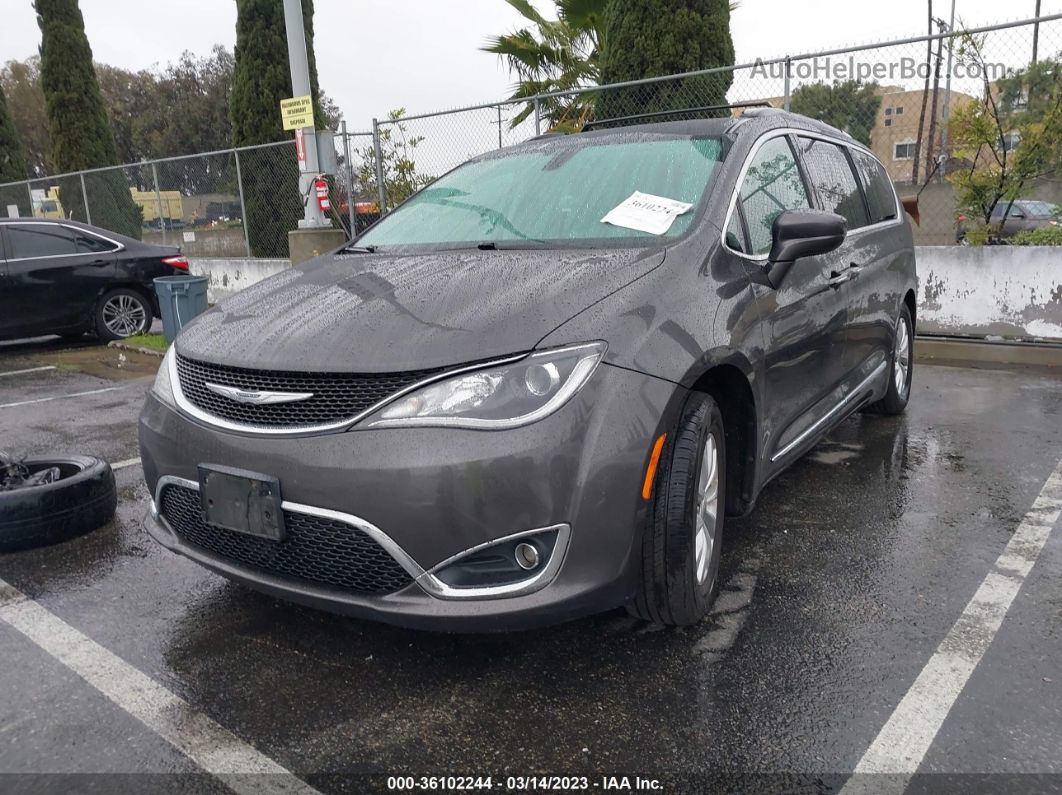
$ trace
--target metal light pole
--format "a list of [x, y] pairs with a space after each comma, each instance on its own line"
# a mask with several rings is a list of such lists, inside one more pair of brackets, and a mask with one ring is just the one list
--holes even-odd
[[1035, 16], [1038, 20], [1034, 23], [1033, 34], [1032, 57], [1032, 64], [1036, 65], [1038, 58], [1039, 20], [1038, 22], [1041, 12], [1041, 0], [1036, 0], [1035, 9]]
[[[951, 87], [953, 64], [953, 48], [954, 50], [956, 0], [952, 0], [951, 7], [950, 21], [947, 31], [949, 35], [945, 94], [942, 118], [943, 124], [941, 153], [944, 157], [950, 159], [949, 144], [949, 131], [948, 124], [950, 116], [951, 96]], [[947, 160], [941, 170], [942, 176], [947, 176], [942, 172], [946, 171]]]
[[[284, 0], [284, 14], [293, 97], [312, 95], [309, 71], [301, 0]], [[330, 226], [318, 204], [309, 194], [315, 177], [320, 174], [315, 127], [301, 128], [305, 159], [299, 162], [300, 170], [300, 187], [304, 208], [304, 218], [298, 222], [298, 228], [317, 228]]]

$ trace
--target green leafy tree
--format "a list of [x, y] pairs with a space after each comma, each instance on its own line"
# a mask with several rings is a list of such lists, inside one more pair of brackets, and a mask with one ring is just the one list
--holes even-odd
[[[291, 140], [293, 133], [283, 130], [279, 102], [292, 95], [282, 0], [237, 0], [237, 36], [230, 108], [233, 145], [239, 147]], [[253, 255], [269, 257], [284, 256], [288, 250], [287, 234], [303, 215], [303, 200], [299, 186], [299, 169], [292, 150], [283, 148], [248, 152], [241, 156], [247, 227]], [[319, 127], [323, 118], [313, 45], [313, 0], [302, 0], [302, 5], [315, 121]]]
[[[522, 99], [541, 94], [593, 86], [599, 82], [599, 57], [604, 39], [604, 22], [607, 0], [555, 0], [557, 19], [547, 19], [527, 0], [505, 0], [530, 24], [505, 35], [491, 37], [482, 49], [498, 55], [518, 80], [512, 99]], [[580, 129], [593, 113], [593, 97], [588, 93], [559, 97], [552, 97], [541, 100], [540, 109], [544, 123], [552, 130], [571, 131]], [[511, 127], [517, 126], [534, 112], [534, 104], [529, 101], [511, 121]]]
[[1013, 72], [993, 86], [988, 80], [989, 69], [984, 56], [983, 38], [966, 34], [957, 50], [957, 59], [973, 73], [978, 69], [984, 77], [982, 97], [954, 109], [949, 122], [950, 136], [956, 157], [967, 164], [947, 176], [955, 186], [959, 211], [979, 221], [967, 229], [967, 238], [973, 242], [990, 238], [1000, 231], [991, 227], [993, 211], [1002, 202], [1008, 211], [1001, 215], [1000, 227], [1013, 204], [1033, 181], [1058, 174], [1062, 166], [1062, 60], [1048, 60]]
[[[388, 112], [388, 124], [381, 123], [379, 136], [384, 187], [388, 207], [392, 208], [423, 187], [431, 183], [435, 177], [418, 173], [415, 159], [416, 149], [425, 140], [423, 136], [410, 136], [405, 125], [401, 121], [406, 112], [403, 107]], [[375, 149], [370, 145], [355, 153], [360, 162], [354, 175], [356, 198], [363, 200], [378, 201], [378, 194]]]
[[[93, 66], [91, 51], [84, 29], [84, 21], [76, 0], [34, 0], [42, 36], [41, 49], [41, 83], [48, 120], [50, 164], [58, 173], [117, 165], [117, 151]], [[93, 224], [133, 237], [140, 237], [142, 220], [140, 208], [133, 202], [125, 177], [118, 171], [103, 171], [86, 178]], [[60, 185], [60, 198], [66, 215], [81, 219], [86, 218], [83, 196], [75, 180], [64, 180]]]
[[[0, 184], [26, 179], [26, 163], [20, 138], [8, 111], [7, 103], [2, 89], [0, 89]], [[20, 215], [29, 215], [31, 210], [28, 194], [23, 184], [0, 189], [0, 212], [6, 212], [6, 207], [10, 205], [16, 206]]]
[[0, 89], [0, 183], [26, 179], [26, 164], [20, 138], [9, 114], [6, 99], [2, 89]]
[[[730, 6], [727, 0], [609, 0], [606, 16], [604, 45], [600, 60], [601, 83], [608, 84], [734, 65], [734, 50], [730, 33]], [[710, 74], [604, 91], [598, 94], [595, 116], [600, 119], [615, 118], [636, 114], [724, 104], [733, 76], [730, 70]], [[708, 115], [727, 115], [723, 111]]]
[[850, 80], [831, 84], [819, 82], [798, 87], [792, 94], [790, 107], [792, 111], [824, 122], [849, 133], [852, 137], [868, 146], [871, 142], [871, 133], [882, 101], [877, 83]]
[[46, 173], [48, 153], [47, 117], [43, 94], [40, 85], [40, 56], [34, 56], [24, 62], [8, 61], [0, 72], [0, 88], [6, 96], [8, 112], [22, 144], [28, 177]]

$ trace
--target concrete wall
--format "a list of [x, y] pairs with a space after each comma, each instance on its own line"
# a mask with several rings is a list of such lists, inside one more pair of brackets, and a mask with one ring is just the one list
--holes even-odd
[[[937, 246], [919, 246], [916, 253], [919, 273], [918, 328], [920, 333], [960, 336], [1062, 341], [1062, 248], [1005, 246], [979, 247]], [[190, 259], [192, 273], [210, 276], [208, 298], [214, 303], [256, 282], [289, 268], [291, 261], [284, 259], [194, 258]]]
[[209, 276], [208, 293], [208, 301], [213, 304], [257, 282], [291, 267], [290, 261], [286, 259], [206, 258], [189, 257], [190, 269], [193, 274]]
[[924, 246], [917, 249], [917, 262], [919, 275], [918, 318], [918, 333], [964, 336], [1062, 341], [1062, 247], [989, 246], [985, 247]]

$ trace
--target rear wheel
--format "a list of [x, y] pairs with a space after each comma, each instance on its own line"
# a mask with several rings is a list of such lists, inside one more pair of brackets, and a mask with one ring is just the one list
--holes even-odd
[[100, 338], [107, 341], [122, 339], [144, 333], [151, 324], [152, 311], [149, 301], [143, 294], [129, 288], [120, 288], [109, 292], [101, 298], [96, 315], [96, 330]]
[[686, 625], [695, 623], [706, 615], [716, 592], [722, 536], [726, 471], [725, 439], [721, 412], [712, 397], [701, 393], [692, 393], [675, 428], [668, 436], [656, 476], [649, 509], [648, 524], [643, 534], [641, 582], [637, 594], [628, 606], [629, 611], [646, 620], [661, 624]]
[[889, 382], [885, 397], [867, 407], [867, 412], [889, 415], [898, 415], [904, 412], [909, 401], [913, 372], [913, 326], [909, 307], [903, 303], [894, 333], [894, 347], [889, 369]]

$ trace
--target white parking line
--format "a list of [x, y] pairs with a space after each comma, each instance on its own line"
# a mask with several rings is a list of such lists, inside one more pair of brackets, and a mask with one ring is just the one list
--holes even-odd
[[38, 372], [56, 370], [56, 366], [41, 366], [37, 367], [0, 373], [0, 377], [18, 375]]
[[138, 465], [142, 462], [140, 457], [129, 459], [110, 464], [112, 470], [117, 470], [132, 466]]
[[62, 399], [79, 397], [104, 393], [119, 390], [124, 388], [124, 386], [111, 387], [69, 394], [48, 397], [5, 404], [0, 404], [0, 409], [16, 407], [52, 401]]
[[203, 770], [213, 775], [232, 790], [250, 795], [261, 792], [311, 795], [318, 792], [280, 765], [259, 752], [208, 717], [195, 711], [187, 702], [92, 640], [4, 581], [0, 579], [0, 618], [75, 673], [121, 708], [171, 744]]
[[[950, 710], [997, 633], [1013, 601], [1049, 537], [1062, 511], [1062, 465], [1060, 461], [1015, 531], [1006, 547], [954, 625], [856, 766], [855, 774], [842, 789], [842, 793], [869, 792], [902, 792], [916, 772]], [[859, 778], [859, 774], [883, 774], [894, 775]]]

